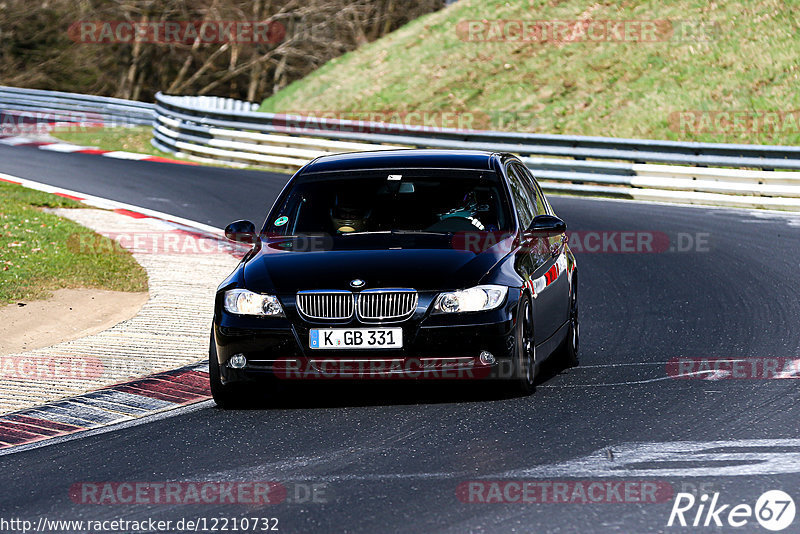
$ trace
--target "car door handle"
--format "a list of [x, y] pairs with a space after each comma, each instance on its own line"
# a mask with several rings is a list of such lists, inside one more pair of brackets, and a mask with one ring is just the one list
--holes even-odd
[[557, 256], [560, 252], [564, 245], [567, 241], [567, 238], [565, 234], [558, 243], [552, 245], [550, 250], [552, 256]]

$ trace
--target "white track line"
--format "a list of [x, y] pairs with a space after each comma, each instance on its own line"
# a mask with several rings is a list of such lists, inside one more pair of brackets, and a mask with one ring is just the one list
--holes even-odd
[[18, 137], [12, 137], [0, 139], [0, 144], [3, 144], [11, 146], [15, 146], [29, 143], [33, 142], [33, 139], [24, 137]]
[[101, 154], [102, 156], [120, 159], [133, 160], [144, 160], [153, 157], [147, 154], [134, 153], [122, 151], [112, 151]]
[[222, 236], [224, 230], [206, 224], [172, 215], [162, 212], [138, 206], [91, 195], [85, 193], [54, 186], [3, 173], [0, 173], [0, 178], [33, 189], [49, 193], [58, 193], [81, 198], [85, 204], [104, 209], [123, 209], [143, 214], [154, 218], [176, 223], [203, 231]]
[[78, 152], [86, 150], [92, 150], [97, 147], [92, 147], [76, 145], [65, 143], [52, 143], [54, 144], [43, 145], [39, 147], [40, 150], [55, 151], [53, 152], [67, 153]]

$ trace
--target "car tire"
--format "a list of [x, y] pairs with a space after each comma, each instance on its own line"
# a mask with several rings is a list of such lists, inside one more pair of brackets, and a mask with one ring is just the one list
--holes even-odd
[[209, 372], [210, 388], [213, 399], [219, 408], [226, 409], [231, 409], [242, 408], [247, 404], [249, 396], [248, 391], [240, 384], [236, 385], [232, 384], [223, 384], [221, 378], [221, 372], [216, 348], [216, 344], [212, 333], [209, 351]]
[[515, 392], [526, 396], [531, 394], [535, 391], [536, 373], [535, 346], [533, 332], [533, 310], [530, 297], [526, 293], [520, 301], [517, 322], [514, 332], [514, 352], [512, 358], [513, 363], [512, 387]]
[[577, 288], [577, 276], [575, 273], [570, 292], [568, 327], [567, 335], [559, 350], [559, 358], [557, 359], [565, 369], [576, 367], [579, 365], [579, 346], [580, 330]]

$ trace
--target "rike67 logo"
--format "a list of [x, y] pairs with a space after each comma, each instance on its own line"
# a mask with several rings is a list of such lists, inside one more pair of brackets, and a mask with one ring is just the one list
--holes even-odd
[[796, 511], [794, 502], [791, 496], [781, 490], [770, 490], [761, 495], [757, 500], [754, 507], [745, 503], [733, 505], [720, 503], [720, 493], [702, 494], [698, 499], [692, 493], [678, 493], [675, 498], [667, 526], [720, 527], [727, 526], [737, 528], [743, 527], [751, 523], [754, 518], [763, 528], [772, 531], [782, 531], [793, 523]]

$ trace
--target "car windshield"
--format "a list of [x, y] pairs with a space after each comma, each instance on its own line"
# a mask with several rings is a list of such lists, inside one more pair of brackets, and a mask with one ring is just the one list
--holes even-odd
[[492, 172], [460, 171], [379, 170], [366, 172], [332, 173], [324, 175], [309, 175], [298, 179], [267, 221], [265, 230], [272, 235], [328, 234], [334, 236], [360, 235], [378, 233], [422, 233], [449, 234], [463, 232], [492, 232], [509, 230], [510, 222], [507, 198], [496, 174]]

